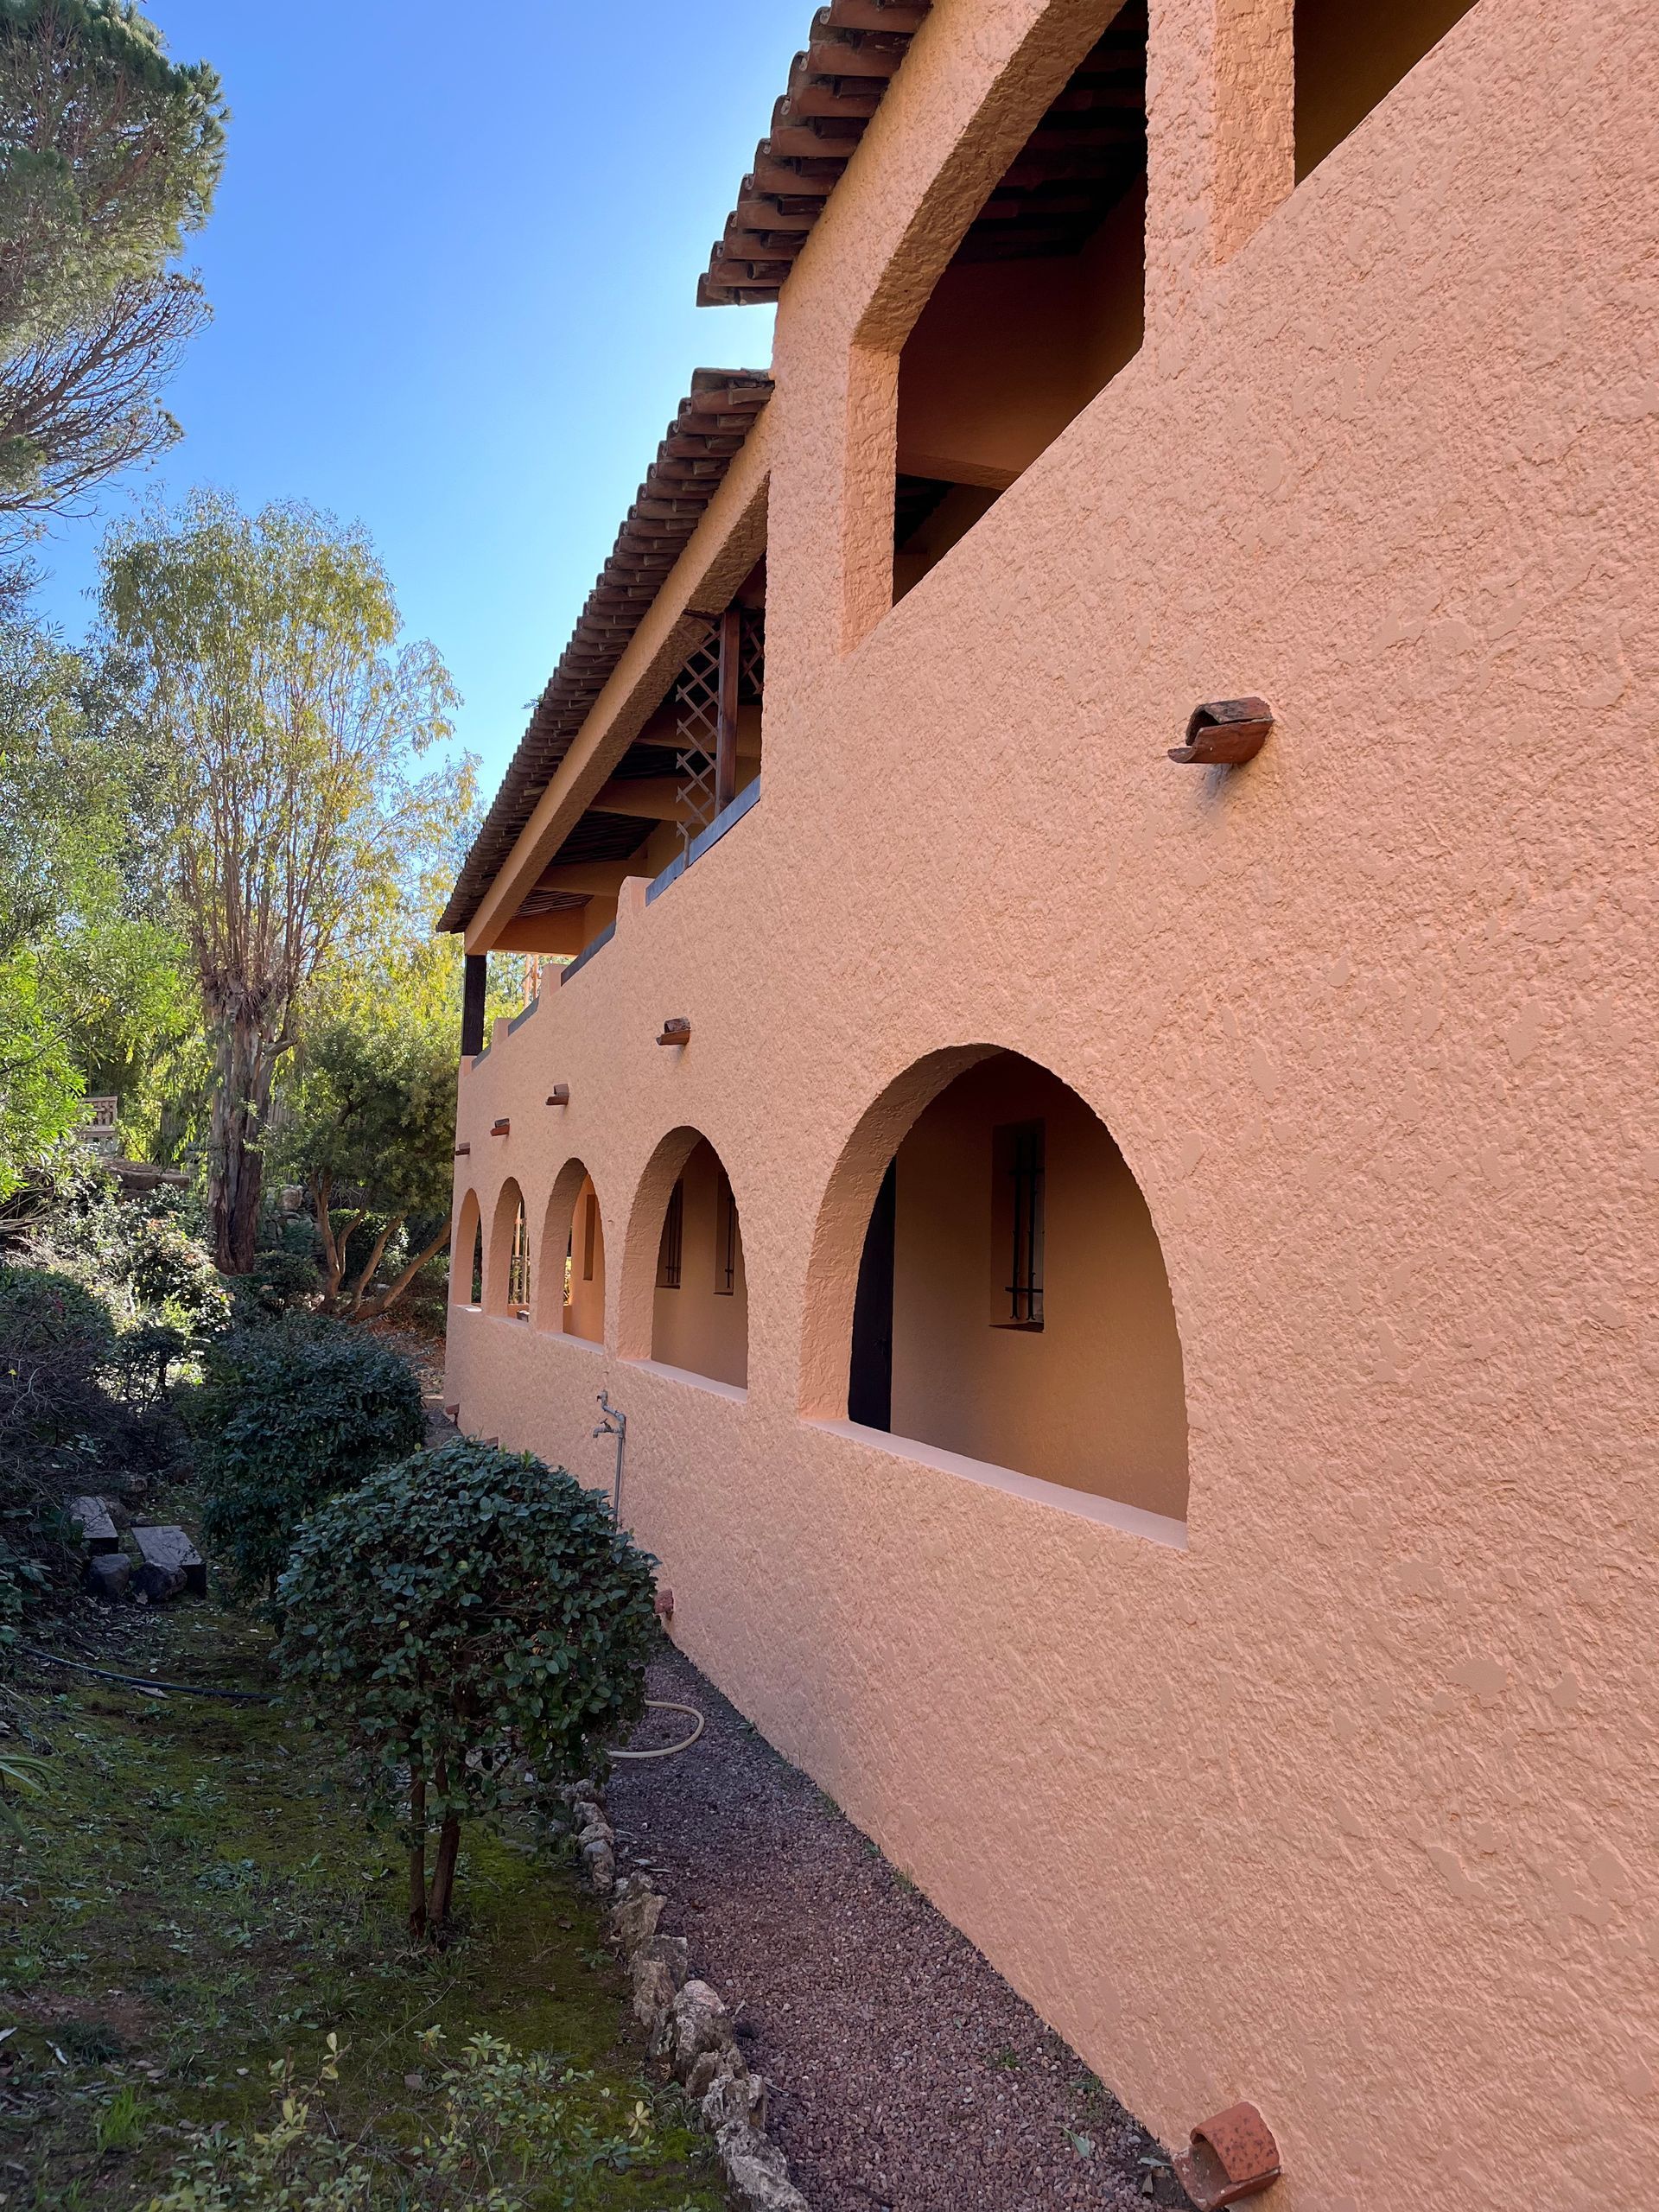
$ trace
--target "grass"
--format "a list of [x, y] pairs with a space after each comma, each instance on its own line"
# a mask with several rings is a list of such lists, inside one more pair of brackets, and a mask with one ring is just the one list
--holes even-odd
[[[527, 2054], [555, 2053], [576, 2072], [563, 2097], [583, 2125], [609, 2135], [643, 2104], [633, 2154], [527, 2196], [530, 2205], [620, 2212], [715, 2212], [728, 2202], [678, 2094], [645, 2078], [620, 1972], [603, 1946], [601, 1912], [553, 1843], [528, 1824], [469, 1831], [461, 1866], [458, 1933], [442, 1951], [410, 1948], [404, 1934], [402, 1872], [397, 1839], [369, 1831], [346, 1763], [299, 1729], [284, 1708], [157, 1697], [56, 1675], [22, 1691], [17, 1733], [44, 1762], [43, 1789], [13, 1798], [16, 1827], [0, 1831], [0, 2206], [11, 2209], [147, 2206], [200, 2126], [268, 2126], [272, 2064], [289, 2058], [300, 2078], [315, 2079], [335, 2035], [339, 2075], [327, 2092], [327, 2125], [345, 2140], [398, 2145], [441, 2124], [429, 2031], [452, 2053], [481, 2032]], [[268, 1688], [264, 1632], [209, 1601], [186, 1602], [149, 1627], [143, 1657], [103, 1662], [176, 1681]]]

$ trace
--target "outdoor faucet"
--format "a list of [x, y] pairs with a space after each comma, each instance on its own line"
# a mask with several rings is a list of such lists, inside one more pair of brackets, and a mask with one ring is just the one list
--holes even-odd
[[601, 1390], [596, 1396], [601, 1410], [601, 1418], [592, 1432], [594, 1438], [613, 1434], [617, 1440], [616, 1464], [613, 1500], [613, 1522], [620, 1535], [620, 1510], [627, 1417], [625, 1412], [611, 1405], [607, 1391]]

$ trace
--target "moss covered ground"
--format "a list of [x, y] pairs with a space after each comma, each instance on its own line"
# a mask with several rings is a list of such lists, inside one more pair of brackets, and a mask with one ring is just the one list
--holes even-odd
[[[556, 2052], [582, 2074], [566, 2092], [601, 2138], [635, 2137], [632, 2148], [575, 2178], [562, 2171], [526, 2202], [620, 2212], [714, 2212], [728, 2202], [677, 2094], [648, 2080], [594, 1902], [546, 1832], [529, 1823], [467, 1834], [455, 1934], [442, 1950], [411, 1948], [403, 1933], [404, 1883], [397, 1838], [368, 1829], [347, 1764], [277, 1704], [242, 1706], [143, 1692], [42, 1668], [25, 1676], [4, 1707], [13, 1747], [45, 1754], [45, 1790], [7, 1799], [17, 1825], [0, 1834], [0, 2206], [58, 2211], [147, 2205], [185, 2147], [190, 2126], [264, 2126], [270, 2108], [270, 2065], [288, 2055], [308, 2078], [334, 2034], [344, 2053], [324, 2122], [344, 2139], [397, 2145], [437, 2123], [429, 2029], [442, 2029], [448, 2051], [482, 2031], [525, 2052]], [[126, 1626], [102, 1637], [100, 1664], [177, 1681], [270, 1688], [265, 1630], [208, 1599], [117, 1616]]]

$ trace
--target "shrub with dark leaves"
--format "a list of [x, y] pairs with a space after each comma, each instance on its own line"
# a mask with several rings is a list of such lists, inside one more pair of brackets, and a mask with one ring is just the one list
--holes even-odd
[[25, 1608], [39, 1601], [48, 1582], [45, 1561], [61, 1559], [67, 1530], [60, 1507], [79, 1467], [95, 1465], [125, 1416], [106, 1387], [118, 1338], [113, 1318], [107, 1306], [73, 1278], [48, 1269], [0, 1262], [0, 1647], [14, 1642]]
[[[402, 1808], [410, 1844], [410, 1919], [415, 1932], [442, 1926], [449, 1910], [462, 1816], [489, 1811], [527, 1760], [541, 1785], [593, 1771], [602, 1745], [626, 1735], [643, 1710], [645, 1663], [655, 1640], [653, 1560], [614, 1529], [605, 1497], [534, 1459], [462, 1439], [383, 1470], [308, 1519], [279, 1588], [286, 1621], [278, 1655], [287, 1678], [304, 1694], [314, 1725], [344, 1727], [365, 1754], [377, 1801]], [[425, 1880], [427, 1823], [435, 1815], [440, 1835], [429, 1893]]]
[[233, 1331], [207, 1348], [202, 1382], [186, 1400], [186, 1418], [194, 1439], [203, 1495], [202, 1534], [239, 1597], [270, 1599], [303, 1518], [328, 1498], [418, 1446], [425, 1430], [419, 1382], [407, 1360], [359, 1330], [308, 1317], [292, 1317]]

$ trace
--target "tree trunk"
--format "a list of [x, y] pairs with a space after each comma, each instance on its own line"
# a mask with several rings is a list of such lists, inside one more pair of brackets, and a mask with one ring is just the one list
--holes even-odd
[[404, 1218], [401, 1213], [389, 1217], [373, 1241], [368, 1258], [350, 1291], [346, 1319], [357, 1318], [367, 1289], [390, 1239]]
[[434, 1774], [440, 1795], [446, 1800], [446, 1808], [442, 1820], [432, 1882], [427, 1902], [427, 1930], [434, 1937], [441, 1934], [448, 1917], [452, 1900], [461, 1826], [459, 1815], [448, 1808], [448, 1764], [440, 1760]]
[[435, 1936], [442, 1933], [448, 1919], [451, 1909], [461, 1832], [461, 1820], [457, 1815], [446, 1814], [441, 1827], [429, 1905], [428, 1927]]
[[424, 1938], [427, 1928], [425, 1861], [426, 1825], [426, 1790], [423, 1772], [417, 1767], [411, 1769], [410, 1790], [411, 1840], [409, 1861], [408, 1918], [410, 1937], [417, 1941]]
[[449, 1243], [451, 1231], [448, 1223], [420, 1254], [410, 1261], [395, 1282], [377, 1296], [365, 1300], [353, 1311], [351, 1318], [363, 1319], [376, 1318], [389, 1309], [404, 1294], [423, 1268]]
[[218, 1268], [225, 1274], [247, 1274], [252, 1271], [263, 1168], [259, 1136], [269, 1105], [273, 1076], [282, 1046], [265, 1033], [251, 1012], [243, 1006], [218, 1009], [213, 1023], [216, 1078], [209, 1110], [207, 1194]]
[[349, 1238], [365, 1217], [362, 1210], [355, 1211], [338, 1232], [331, 1220], [334, 1181], [332, 1171], [319, 1170], [314, 1179], [313, 1188], [319, 1235], [323, 1249], [323, 1269], [321, 1294], [322, 1309], [332, 1313], [336, 1303], [344, 1271]]

